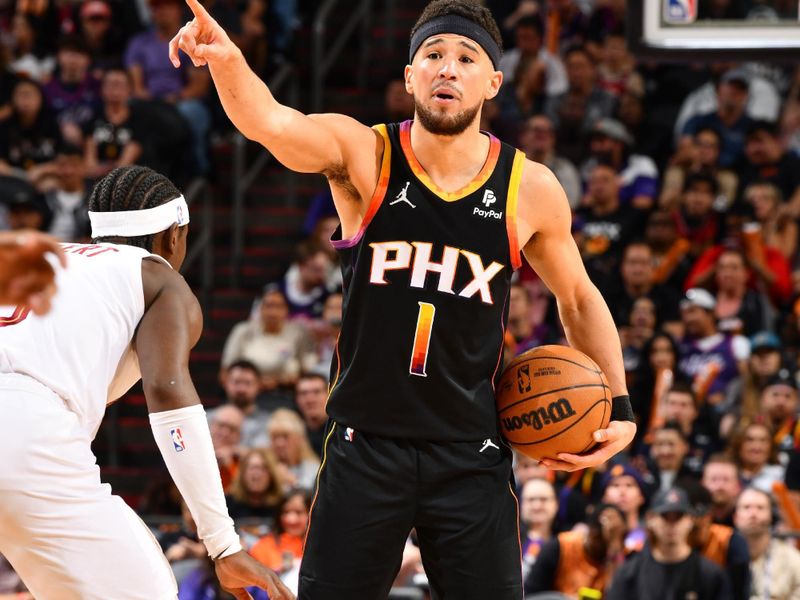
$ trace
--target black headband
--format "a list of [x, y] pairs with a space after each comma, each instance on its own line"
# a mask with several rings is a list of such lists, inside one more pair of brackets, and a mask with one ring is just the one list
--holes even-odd
[[413, 35], [410, 42], [409, 65], [413, 60], [414, 56], [424, 40], [432, 36], [443, 33], [461, 35], [474, 41], [482, 47], [489, 57], [495, 69], [498, 67], [502, 51], [489, 32], [480, 25], [471, 20], [459, 15], [450, 14], [436, 17], [422, 25]]

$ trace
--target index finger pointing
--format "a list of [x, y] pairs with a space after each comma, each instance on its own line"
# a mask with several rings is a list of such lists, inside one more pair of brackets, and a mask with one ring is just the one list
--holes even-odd
[[186, 0], [187, 4], [195, 17], [199, 22], [206, 22], [211, 20], [210, 16], [206, 10], [198, 0]]

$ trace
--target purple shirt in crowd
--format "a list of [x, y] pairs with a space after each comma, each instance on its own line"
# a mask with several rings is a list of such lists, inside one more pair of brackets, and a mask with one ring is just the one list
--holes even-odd
[[125, 64], [128, 69], [135, 64], [141, 67], [143, 74], [145, 87], [153, 97], [162, 99], [170, 95], [177, 95], [183, 88], [187, 80], [187, 70], [191, 64], [187, 56], [182, 51], [180, 55], [181, 65], [176, 69], [171, 63], [168, 54], [168, 41], [161, 40], [154, 30], [137, 34], [130, 42], [125, 53]]

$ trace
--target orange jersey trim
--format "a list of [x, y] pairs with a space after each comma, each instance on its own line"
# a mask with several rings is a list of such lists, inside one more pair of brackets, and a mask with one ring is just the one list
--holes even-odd
[[507, 196], [506, 207], [506, 219], [507, 233], [509, 241], [509, 248], [512, 266], [515, 271], [522, 266], [517, 228], [518, 203], [519, 191], [525, 160], [525, 156], [523, 152], [517, 149], [514, 157]]
[[500, 154], [501, 144], [499, 140], [490, 134], [490, 149], [486, 161], [480, 171], [472, 181], [457, 191], [447, 192], [435, 184], [419, 162], [414, 154], [411, 144], [410, 133], [412, 121], [405, 121], [400, 126], [400, 142], [405, 157], [413, 173], [422, 184], [444, 201], [451, 202], [459, 200], [469, 195], [477, 190], [487, 182], [493, 172]]
[[322, 471], [326, 464], [328, 444], [336, 428], [336, 423], [334, 422], [324, 441], [322, 461], [318, 470], [316, 478], [314, 496], [309, 511], [309, 518], [305, 536], [303, 542], [303, 553], [304, 553], [307, 541], [308, 534], [311, 527], [311, 522], [315, 505], [319, 494], [319, 483]]
[[383, 139], [384, 145], [382, 160], [377, 184], [369, 203], [366, 213], [362, 221], [358, 232], [352, 237], [348, 239], [336, 240], [331, 240], [332, 245], [337, 249], [350, 248], [356, 245], [362, 238], [368, 226], [374, 217], [383, 202], [388, 186], [390, 177], [391, 157], [391, 144], [386, 125], [376, 125], [373, 129], [379, 133]]

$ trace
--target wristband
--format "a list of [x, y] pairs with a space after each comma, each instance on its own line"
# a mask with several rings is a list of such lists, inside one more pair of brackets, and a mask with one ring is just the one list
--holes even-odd
[[612, 398], [612, 404], [610, 421], [628, 421], [635, 422], [635, 417], [632, 408], [629, 395], [622, 395]]
[[241, 544], [227, 509], [216, 459], [205, 412], [202, 405], [197, 404], [181, 408], [154, 413], [150, 413], [149, 417], [155, 440], [172, 478], [185, 501], [197, 525], [198, 535], [212, 558], [223, 558], [241, 550]]

